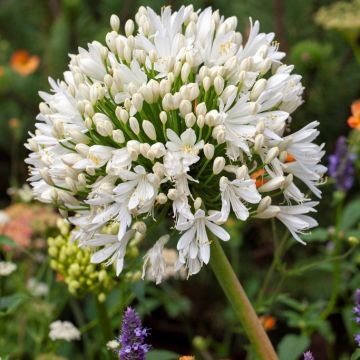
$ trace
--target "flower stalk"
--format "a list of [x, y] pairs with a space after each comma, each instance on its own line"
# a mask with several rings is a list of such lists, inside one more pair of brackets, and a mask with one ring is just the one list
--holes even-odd
[[278, 358], [269, 338], [268, 337], [257, 315], [242, 286], [235, 274], [230, 263], [225, 254], [218, 240], [214, 239], [211, 246], [211, 258], [210, 263], [217, 279], [224, 292], [231, 304], [247, 335], [259, 358], [263, 360], [277, 360]]

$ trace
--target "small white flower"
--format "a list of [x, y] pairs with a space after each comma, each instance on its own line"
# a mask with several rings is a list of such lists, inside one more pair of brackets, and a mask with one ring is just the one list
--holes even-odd
[[32, 295], [36, 297], [43, 297], [48, 295], [49, 291], [49, 289], [46, 283], [38, 281], [36, 278], [30, 278], [27, 283], [27, 288]]
[[64, 340], [69, 342], [75, 340], [80, 340], [81, 335], [80, 332], [71, 322], [67, 321], [62, 321], [58, 320], [56, 321], [51, 323], [50, 325], [50, 329], [49, 336], [52, 341], [60, 340]]
[[120, 343], [116, 340], [111, 340], [107, 342], [106, 346], [108, 350], [115, 350], [119, 348], [120, 347]]
[[7, 276], [14, 272], [17, 269], [17, 265], [15, 263], [3, 261], [0, 261], [0, 276]]

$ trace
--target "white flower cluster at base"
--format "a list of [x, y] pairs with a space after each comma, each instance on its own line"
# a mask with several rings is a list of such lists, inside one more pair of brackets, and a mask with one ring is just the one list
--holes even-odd
[[[277, 218], [286, 226], [297, 240], [301, 241], [299, 234], [317, 225], [316, 221], [306, 214], [314, 211], [316, 203], [303, 193], [301, 183], [318, 198], [322, 195], [317, 187], [326, 169], [319, 163], [324, 154], [323, 147], [312, 143], [318, 134], [315, 121], [295, 133], [289, 134], [290, 115], [302, 102], [301, 76], [292, 74], [293, 67], [281, 63], [285, 54], [279, 51], [273, 34], [259, 33], [259, 22], [252, 23], [247, 41], [237, 30], [236, 17], [225, 18], [210, 8], [195, 12], [192, 6], [183, 6], [176, 13], [166, 6], [158, 16], [151, 8], [140, 7], [134, 20], [128, 20], [121, 33], [119, 18], [113, 14], [110, 20], [112, 30], [106, 36], [106, 46], [95, 41], [72, 56], [63, 81], [50, 80], [52, 93], [40, 93], [42, 100], [35, 130], [26, 145], [31, 152], [27, 162], [30, 166], [30, 179], [36, 199], [44, 202], [57, 204], [60, 210], [78, 229], [73, 233], [80, 245], [94, 247], [93, 262], [115, 263], [117, 274], [122, 271], [127, 244], [136, 233], [148, 234], [164, 221], [174, 220], [171, 237], [166, 234], [150, 249], [145, 259], [145, 267], [149, 266], [156, 281], [160, 282], [166, 267], [162, 255], [165, 243], [170, 239], [177, 240], [178, 267], [186, 266], [189, 275], [197, 273], [203, 264], [209, 263], [211, 235], [227, 242], [230, 237], [222, 226], [232, 212], [242, 222], [250, 217]], [[119, 224], [118, 235], [104, 234], [104, 227], [113, 223]]]
[[62, 321], [58, 320], [56, 321], [51, 323], [50, 325], [50, 329], [49, 336], [52, 341], [60, 340], [71, 341], [76, 340], [80, 340], [81, 334], [80, 332], [71, 322], [67, 321]]

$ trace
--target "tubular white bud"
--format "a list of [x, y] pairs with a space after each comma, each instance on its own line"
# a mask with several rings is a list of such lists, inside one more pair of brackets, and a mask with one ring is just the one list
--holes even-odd
[[150, 150], [150, 145], [147, 143], [141, 143], [139, 149], [140, 147], [140, 154], [146, 158], [147, 156], [148, 151]]
[[194, 209], [196, 210], [200, 209], [200, 208], [202, 204], [202, 199], [199, 197], [197, 197], [194, 202]]
[[150, 139], [155, 141], [156, 139], [156, 131], [154, 126], [151, 122], [147, 120], [143, 120], [142, 125], [142, 127], [145, 133]]
[[122, 130], [118, 129], [114, 130], [113, 129], [112, 136], [113, 140], [118, 143], [121, 144], [123, 144], [125, 142], [125, 138], [123, 133]]
[[110, 89], [113, 83], [113, 79], [111, 75], [110, 74], [106, 74], [104, 77], [104, 82], [106, 86], [106, 87]]
[[118, 106], [115, 111], [115, 113], [117, 117], [122, 123], [126, 124], [128, 122], [129, 118], [129, 113], [124, 109]]
[[211, 81], [210, 77], [206, 76], [203, 80], [202, 85], [203, 83], [203, 87], [206, 93], [210, 88], [211, 86]]
[[167, 196], [171, 201], [172, 199], [172, 201], [176, 199], [178, 195], [178, 193], [176, 189], [169, 189], [168, 194], [167, 192]]
[[184, 118], [189, 112], [190, 114], [192, 110], [192, 106], [190, 101], [188, 100], [183, 100], [180, 102], [179, 109], [181, 114]]
[[165, 173], [165, 169], [163, 164], [158, 162], [156, 162], [152, 168], [153, 171], [155, 175], [156, 175], [160, 178], [163, 178]]
[[163, 97], [162, 102], [162, 106], [165, 111], [169, 111], [173, 109], [174, 108], [173, 97], [170, 93], [168, 93]]
[[265, 124], [263, 120], [260, 120], [256, 126], [256, 133], [259, 134], [263, 134], [265, 129]]
[[200, 80], [203, 80], [207, 75], [208, 77], [209, 73], [208, 68], [204, 65], [200, 68], [199, 72], [199, 76]]
[[167, 121], [167, 115], [165, 111], [161, 111], [159, 115], [159, 116], [161, 123], [165, 125]]
[[137, 158], [140, 153], [140, 145], [139, 141], [135, 140], [131, 140], [126, 143], [126, 146], [131, 158], [133, 161], [137, 160]]
[[279, 148], [277, 147], [272, 147], [268, 152], [265, 158], [264, 164], [268, 164], [278, 156], [279, 152]]
[[196, 117], [194, 113], [188, 113], [185, 117], [185, 123], [188, 128], [190, 128], [194, 126], [196, 122]]
[[112, 16], [111, 14], [110, 21], [110, 25], [113, 31], [118, 32], [120, 25], [120, 20], [118, 16], [114, 14]]
[[182, 70], [182, 66], [183, 66], [181, 62], [179, 61], [177, 61], [174, 66], [173, 72], [174, 72], [175, 77], [178, 77], [180, 74]]
[[102, 136], [107, 137], [105, 136], [110, 136], [112, 135], [113, 127], [112, 122], [108, 120], [100, 120], [96, 124], [95, 123], [97, 132]]
[[210, 144], [212, 143], [209, 143], [205, 144], [205, 145], [203, 149], [205, 157], [209, 160], [211, 160], [212, 159], [214, 155], [215, 149], [214, 145]]
[[192, 101], [199, 97], [200, 93], [198, 84], [196, 83], [190, 83], [192, 84], [188, 84], [189, 95], [188, 100]]
[[260, 134], [257, 134], [255, 138], [254, 145], [254, 150], [258, 153], [261, 149], [263, 147], [264, 143], [265, 140], [264, 135]]
[[80, 173], [77, 178], [78, 181], [81, 185], [86, 186], [87, 182], [86, 181], [86, 177], [84, 173]]
[[130, 63], [132, 58], [132, 51], [130, 47], [126, 45], [124, 48], [124, 58], [127, 63]]
[[272, 201], [270, 196], [265, 196], [267, 197], [262, 198], [258, 205], [257, 212], [259, 213], [263, 211], [271, 205]]
[[150, 86], [144, 84], [140, 87], [139, 91], [143, 97], [146, 103], [150, 104], [153, 103], [153, 94]]
[[202, 102], [200, 103], [196, 106], [195, 112], [197, 116], [202, 115], [204, 115], [204, 117], [207, 111], [206, 103]]
[[181, 70], [181, 79], [183, 83], [187, 82], [189, 75], [191, 71], [191, 69], [190, 65], [186, 62], [185, 62], [182, 67]]
[[162, 205], [166, 203], [168, 199], [166, 195], [167, 194], [161, 193], [159, 193], [156, 197], [156, 202], [161, 205]]
[[132, 105], [132, 103], [130, 99], [131, 98], [126, 98], [124, 102], [124, 107], [126, 111], [129, 111]]
[[225, 166], [225, 161], [224, 157], [217, 157], [214, 159], [213, 166], [213, 172], [215, 175], [219, 175], [217, 174], [221, 173]]
[[130, 117], [129, 122], [130, 127], [133, 132], [137, 135], [140, 133], [140, 129], [138, 120], [134, 117]]
[[128, 37], [133, 34], [135, 25], [134, 24], [133, 20], [130, 19], [126, 21], [125, 26], [125, 33], [127, 37]]
[[285, 151], [281, 151], [279, 155], [279, 160], [283, 163], [285, 163], [287, 159], [288, 155], [287, 151], [283, 150]]
[[151, 146], [151, 151], [154, 152], [156, 158], [159, 158], [165, 155], [166, 154], [166, 150], [164, 144], [158, 142], [152, 145]]
[[155, 153], [151, 150], [149, 150], [144, 156], [151, 161], [153, 161], [155, 158]]
[[158, 58], [157, 54], [155, 50], [150, 50], [149, 55], [150, 62], [152, 63], [152, 64], [156, 62]]
[[148, 86], [151, 90], [152, 94], [152, 98], [153, 102], [157, 101], [159, 97], [160, 93], [160, 88], [159, 84], [156, 80], [152, 79], [151, 79], [148, 84]]
[[75, 182], [72, 178], [68, 177], [66, 177], [65, 180], [66, 183], [71, 192], [73, 192], [75, 194], [77, 191], [76, 183]]
[[279, 189], [283, 184], [285, 180], [286, 179], [282, 176], [277, 176], [279, 177], [275, 177], [268, 181], [263, 185], [258, 188], [258, 191], [261, 192], [270, 192]]
[[233, 85], [228, 85], [224, 90], [221, 95], [221, 97], [224, 103], [226, 103], [228, 99], [232, 96], [237, 93], [237, 87]]
[[202, 115], [200, 115], [197, 117], [197, 121], [196, 122], [199, 128], [203, 128], [205, 124], [205, 117]]
[[143, 104], [143, 96], [139, 93], [135, 93], [132, 97], [132, 103], [135, 108], [138, 112], [142, 110]]
[[257, 80], [254, 85], [250, 93], [250, 100], [254, 101], [258, 99], [258, 98], [265, 89], [267, 84], [267, 80], [263, 78]]
[[45, 102], [41, 102], [39, 105], [39, 109], [42, 114], [46, 115], [51, 114], [51, 111], [49, 107]]
[[254, 62], [252, 57], [247, 57], [249, 58], [245, 58], [240, 64], [239, 70], [242, 71], [250, 71], [252, 67]]
[[85, 157], [87, 157], [88, 153], [89, 153], [89, 148], [90, 150], [89, 146], [81, 143], [75, 146], [75, 150], [80, 154]]
[[209, 127], [213, 127], [219, 124], [219, 114], [217, 110], [212, 110], [208, 112], [205, 117], [205, 122]]
[[133, 229], [140, 233], [141, 234], [146, 234], [147, 228], [146, 224], [142, 221], [137, 221], [137, 223], [136, 221], [132, 227], [132, 229]]
[[40, 167], [39, 172], [42, 178], [47, 184], [52, 186], [53, 184], [54, 186], [53, 180], [52, 180], [50, 175], [49, 173], [49, 169], [44, 167], [45, 168], [41, 168]]
[[217, 95], [219, 95], [223, 92], [225, 83], [223, 77], [218, 75], [218, 76], [215, 77], [214, 82], [214, 88]]
[[237, 168], [235, 172], [236, 178], [239, 179], [243, 179], [247, 177], [248, 173], [248, 169], [246, 165], [242, 165], [242, 166]]
[[265, 209], [263, 211], [259, 212], [255, 215], [255, 218], [266, 219], [272, 218], [276, 217], [279, 213], [280, 212], [280, 208], [277, 206], [270, 205]]

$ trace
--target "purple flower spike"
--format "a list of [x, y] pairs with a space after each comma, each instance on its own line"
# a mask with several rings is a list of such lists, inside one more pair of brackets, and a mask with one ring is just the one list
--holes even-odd
[[128, 307], [124, 314], [120, 338], [119, 340], [121, 345], [121, 348], [119, 352], [120, 358], [122, 360], [145, 360], [145, 355], [149, 350], [150, 346], [145, 343], [145, 339], [148, 335], [148, 330], [142, 327], [142, 324], [140, 318], [132, 308]]
[[310, 352], [312, 351], [308, 351], [304, 353], [304, 359], [302, 360], [315, 360], [312, 353]]
[[329, 156], [329, 164], [328, 171], [330, 175], [335, 179], [336, 183], [336, 190], [348, 191], [352, 187], [354, 180], [354, 168], [353, 164], [356, 158], [354, 154], [349, 153], [347, 148], [346, 139], [344, 136], [341, 136], [337, 139], [335, 153]]

